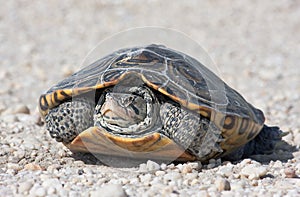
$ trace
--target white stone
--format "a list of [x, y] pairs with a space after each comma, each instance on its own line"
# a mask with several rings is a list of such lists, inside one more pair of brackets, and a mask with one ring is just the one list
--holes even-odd
[[163, 162], [160, 166], [161, 170], [166, 170], [167, 169], [167, 165], [164, 163]]
[[20, 165], [15, 163], [7, 163], [7, 167], [8, 169], [12, 169], [18, 171], [21, 169]]
[[228, 177], [233, 174], [233, 165], [227, 165], [225, 166], [221, 166], [217, 172], [217, 174], [221, 175], [222, 176]]
[[161, 170], [159, 170], [155, 172], [155, 175], [158, 176], [162, 176], [166, 174], [166, 172]]
[[38, 188], [35, 192], [35, 193], [37, 196], [41, 196], [41, 197], [46, 195], [46, 190], [42, 187]]
[[24, 194], [23, 193], [29, 192], [29, 191], [33, 185], [34, 184], [30, 181], [28, 181], [20, 183], [18, 189], [18, 193]]
[[91, 197], [100, 197], [98, 196], [105, 197], [125, 197], [127, 196], [124, 190], [121, 185], [117, 184], [108, 184], [110, 185], [106, 185], [96, 190], [91, 192]]
[[150, 171], [155, 171], [160, 169], [160, 165], [153, 161], [149, 160], [148, 159], [146, 166], [147, 164], [147, 170]]
[[190, 173], [194, 170], [193, 169], [190, 165], [183, 165], [182, 169], [181, 170], [182, 173], [185, 174]]
[[254, 164], [248, 164], [250, 165], [246, 165], [241, 171], [241, 175], [243, 175], [247, 177], [251, 180], [256, 179], [258, 179], [263, 176], [267, 174], [267, 172], [268, 172], [266, 167], [262, 166], [257, 166]]
[[151, 180], [152, 177], [151, 174], [144, 174], [146, 175], [142, 175], [140, 176], [140, 180], [144, 185], [148, 185]]
[[224, 179], [218, 178], [215, 183], [217, 188], [218, 188], [219, 191], [225, 191], [225, 190], [227, 191], [231, 189], [230, 182], [228, 180]]

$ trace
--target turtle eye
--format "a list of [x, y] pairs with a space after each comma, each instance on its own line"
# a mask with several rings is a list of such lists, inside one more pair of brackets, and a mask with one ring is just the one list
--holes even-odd
[[131, 103], [134, 99], [136, 97], [132, 96], [131, 96], [124, 98], [124, 102], [127, 103]]
[[133, 95], [141, 97], [144, 97], [145, 91], [145, 86], [143, 85], [141, 86], [132, 88], [129, 90], [131, 93]]
[[120, 102], [122, 106], [126, 107], [132, 104], [132, 103], [135, 99], [135, 96], [128, 96], [124, 97], [121, 97], [121, 101]]
[[139, 110], [135, 105], [131, 103], [130, 106], [133, 110], [136, 115], [139, 115], [140, 114]]

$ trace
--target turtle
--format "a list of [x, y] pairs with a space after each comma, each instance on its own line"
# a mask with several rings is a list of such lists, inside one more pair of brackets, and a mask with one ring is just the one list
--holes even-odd
[[246, 101], [237, 91], [230, 87], [207, 67], [194, 58], [184, 53], [159, 44], [146, 45], [120, 49], [100, 59], [76, 72], [50, 88], [47, 92], [42, 94], [39, 99], [39, 110], [44, 120], [51, 137], [64, 144], [73, 152], [88, 152], [102, 155], [150, 159], [186, 161], [207, 161], [213, 158], [225, 158], [229, 160], [237, 160], [255, 154], [265, 154], [272, 153], [276, 144], [281, 140], [283, 132], [276, 126], [268, 126], [264, 124], [265, 120], [264, 113]]

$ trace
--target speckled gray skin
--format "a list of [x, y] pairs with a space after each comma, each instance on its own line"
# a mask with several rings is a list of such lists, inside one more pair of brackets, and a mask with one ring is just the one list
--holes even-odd
[[45, 117], [46, 127], [49, 132], [51, 137], [55, 138], [59, 142], [63, 142], [68, 143], [72, 141], [77, 135], [86, 129], [93, 125], [93, 111], [92, 104], [86, 101], [80, 100], [74, 100], [68, 102], [62, 103], [59, 107], [51, 109], [48, 115]]
[[162, 117], [163, 127], [163, 133], [172, 139], [190, 152], [195, 155], [202, 160], [207, 160], [207, 157], [215, 154], [219, 154], [223, 152], [219, 144], [222, 141], [221, 132], [214, 124], [207, 119], [193, 113], [181, 107], [177, 104], [173, 102], [169, 103], [166, 103], [161, 106], [160, 116]]

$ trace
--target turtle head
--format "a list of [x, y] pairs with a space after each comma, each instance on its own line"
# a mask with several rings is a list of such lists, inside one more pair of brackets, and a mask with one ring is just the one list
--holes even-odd
[[96, 126], [99, 126], [107, 129], [114, 133], [123, 134], [136, 134], [143, 133], [147, 130], [151, 128], [153, 129], [153, 125], [156, 123], [158, 110], [159, 109], [157, 100], [152, 91], [152, 90], [145, 86], [135, 86], [133, 87], [128, 87], [118, 88], [118, 92], [116, 89], [112, 88], [102, 95], [95, 109], [94, 121]]
[[137, 124], [142, 121], [146, 118], [147, 110], [147, 103], [144, 98], [140, 97], [142, 96], [126, 93], [107, 93], [105, 97], [105, 100], [103, 104], [100, 109], [100, 113], [102, 114], [103, 118], [103, 120], [112, 125], [116, 125], [120, 127], [129, 127], [130, 125]]

